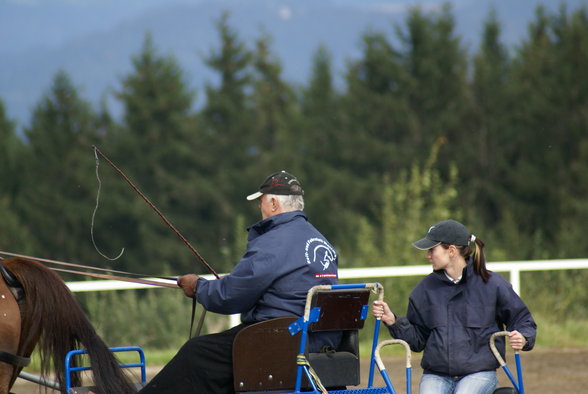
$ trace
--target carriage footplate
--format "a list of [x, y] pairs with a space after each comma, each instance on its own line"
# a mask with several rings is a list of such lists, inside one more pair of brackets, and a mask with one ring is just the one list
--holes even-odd
[[[92, 386], [89, 386], [87, 387], [71, 387], [69, 391], [69, 394], [97, 394], [96, 387]], [[144, 387], [147, 384], [144, 382], [135, 382], [134, 385], [137, 390], [137, 391]]]
[[328, 393], [331, 394], [388, 394], [390, 393], [386, 387], [373, 387], [371, 388], [354, 388], [338, 390], [329, 390]]

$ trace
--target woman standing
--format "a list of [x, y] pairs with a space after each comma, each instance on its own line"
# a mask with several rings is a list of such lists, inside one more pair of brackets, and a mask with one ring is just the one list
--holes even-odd
[[[497, 386], [496, 369], [500, 366], [488, 346], [491, 334], [505, 329], [509, 331], [509, 345], [516, 350], [531, 350], [535, 343], [536, 325], [529, 310], [504, 277], [486, 270], [483, 242], [468, 231], [464, 225], [454, 220], [448, 219], [431, 226], [424, 238], [413, 243], [416, 248], [427, 251], [427, 257], [431, 263], [434, 271], [423, 279], [410, 294], [407, 317], [397, 317], [382, 300], [373, 303], [373, 315], [384, 322], [394, 338], [405, 340], [415, 352], [424, 351], [421, 364], [423, 372], [419, 388], [420, 394], [491, 394]], [[496, 345], [504, 358], [505, 348], [504, 337], [496, 339]]]

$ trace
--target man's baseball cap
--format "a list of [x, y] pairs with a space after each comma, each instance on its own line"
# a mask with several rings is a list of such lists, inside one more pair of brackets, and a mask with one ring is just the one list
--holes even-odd
[[260, 197], [264, 194], [285, 195], [303, 195], [304, 192], [298, 180], [292, 175], [284, 171], [280, 171], [268, 176], [260, 186], [258, 191], [248, 196], [247, 195], [247, 200], [254, 200]]
[[442, 243], [451, 245], [464, 246], [469, 245], [470, 239], [470, 233], [464, 225], [452, 219], [448, 219], [440, 222], [430, 227], [425, 237], [411, 244], [419, 250], [428, 250]]

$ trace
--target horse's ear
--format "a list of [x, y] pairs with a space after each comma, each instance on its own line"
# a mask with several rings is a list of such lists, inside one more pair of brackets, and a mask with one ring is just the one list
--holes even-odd
[[4, 280], [9, 287], [17, 287], [15, 286], [21, 287], [21, 285], [15, 276], [9, 271], [6, 268], [3, 263], [4, 259], [0, 257], [0, 273], [4, 279]]

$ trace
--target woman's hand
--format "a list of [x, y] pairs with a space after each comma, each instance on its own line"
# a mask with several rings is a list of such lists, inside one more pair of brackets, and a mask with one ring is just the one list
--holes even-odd
[[509, 332], [509, 343], [512, 349], [515, 350], [522, 350], [526, 342], [526, 340], [524, 336], [517, 331], [515, 330]]
[[389, 326], [394, 324], [396, 322], [396, 318], [389, 308], [386, 302], [377, 300], [373, 302], [373, 306], [372, 310], [373, 316], [377, 319], [382, 319], [380, 320]]

